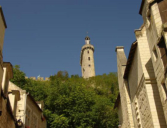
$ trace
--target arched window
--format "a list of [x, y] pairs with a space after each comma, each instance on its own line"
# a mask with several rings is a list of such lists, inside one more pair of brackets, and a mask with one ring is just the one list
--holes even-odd
[[88, 57], [89, 62], [90, 61], [90, 57]]
[[87, 52], [89, 55], [89, 50]]

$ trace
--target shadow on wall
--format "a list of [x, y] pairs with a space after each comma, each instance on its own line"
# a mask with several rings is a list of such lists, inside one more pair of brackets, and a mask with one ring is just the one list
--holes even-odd
[[[160, 94], [159, 94], [157, 82], [155, 78], [155, 73], [153, 69], [153, 65], [151, 59], [151, 57], [148, 62], [147, 62], [145, 66], [148, 72], [148, 74], [150, 79], [149, 83], [150, 82], [152, 90], [153, 90], [153, 96], [155, 103], [154, 101], [155, 105], [155, 108], [157, 112], [157, 115], [159, 120], [160, 126], [166, 126], [166, 124], [164, 124], [165, 120], [165, 118], [162, 105], [160, 98]], [[146, 82], [148, 82], [147, 80]]]

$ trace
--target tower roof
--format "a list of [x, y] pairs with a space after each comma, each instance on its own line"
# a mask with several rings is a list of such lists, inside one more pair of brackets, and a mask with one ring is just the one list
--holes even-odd
[[86, 40], [90, 40], [90, 37], [86, 36], [85, 39]]

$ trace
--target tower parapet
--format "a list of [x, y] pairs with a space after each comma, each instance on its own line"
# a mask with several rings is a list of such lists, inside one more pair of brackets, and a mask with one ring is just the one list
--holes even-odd
[[85, 44], [82, 48], [81, 50], [80, 63], [81, 67], [82, 75], [83, 78], [87, 78], [95, 76], [95, 72], [94, 59], [94, 46], [90, 44], [90, 38], [87, 36], [85, 39]]
[[49, 81], [49, 77], [45, 77], [45, 80], [44, 77], [36, 77], [38, 78], [34, 77], [30, 77], [28, 78], [27, 76], [24, 78], [29, 79], [30, 79], [38, 81]]

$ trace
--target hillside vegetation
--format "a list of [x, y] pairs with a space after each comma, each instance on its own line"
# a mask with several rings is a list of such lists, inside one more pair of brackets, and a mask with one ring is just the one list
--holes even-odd
[[76, 75], [71, 75], [69, 78], [68, 72], [64, 71], [60, 71], [56, 74], [50, 77], [50, 81], [37, 81], [29, 79], [25, 79], [25, 73], [21, 71], [20, 72], [20, 68], [17, 64], [13, 69], [14, 73], [14, 77], [11, 81], [21, 88], [26, 90], [33, 96], [36, 101], [44, 101], [45, 106], [44, 111], [47, 121], [48, 128], [116, 128], [118, 125], [118, 119], [116, 111], [113, 108], [118, 92], [118, 88], [117, 77], [116, 73], [112, 73], [100, 75], [93, 77], [89, 79], [84, 79]]

